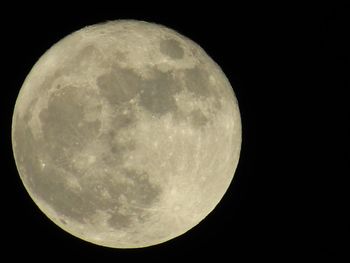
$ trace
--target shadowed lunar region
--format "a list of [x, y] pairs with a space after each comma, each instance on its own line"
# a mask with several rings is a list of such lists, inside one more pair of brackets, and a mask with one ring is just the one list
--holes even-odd
[[79, 238], [99, 245], [117, 248], [134, 248], [150, 246], [167, 241], [184, 233], [196, 225], [210, 213], [222, 198], [232, 179], [238, 162], [241, 143], [241, 124], [238, 103], [229, 82], [217, 64], [194, 42], [172, 30], [160, 25], [140, 21], [120, 20], [86, 27], [69, 35], [50, 48], [33, 67], [20, 90], [15, 107], [12, 126], [12, 144], [17, 167], [22, 181], [30, 196], [45, 215], [64, 230]]

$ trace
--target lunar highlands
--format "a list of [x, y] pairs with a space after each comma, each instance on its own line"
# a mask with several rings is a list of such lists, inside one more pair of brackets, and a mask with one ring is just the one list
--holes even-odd
[[131, 20], [118, 20], [86, 27], [69, 35], [54, 45], [40, 58], [26, 78], [17, 98], [12, 123], [12, 142], [16, 164], [23, 184], [31, 197], [43, 213], [62, 229], [79, 238], [99, 245], [117, 248], [134, 248], [150, 246], [164, 242], [183, 234], [204, 219], [217, 205], [230, 185], [238, 162], [241, 143], [241, 124], [238, 104], [231, 85], [220, 68], [197, 44], [176, 32], [161, 25]]

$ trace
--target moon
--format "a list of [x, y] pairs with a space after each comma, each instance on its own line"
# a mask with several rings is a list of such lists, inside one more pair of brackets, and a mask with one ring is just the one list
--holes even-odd
[[85, 27], [67, 36], [51, 47], [36, 63], [26, 78], [20, 91], [14, 109], [12, 125], [12, 141], [14, 156], [20, 177], [29, 195], [44, 214], [62, 229], [79, 238], [98, 245], [116, 248], [137, 248], [155, 245], [172, 239], [187, 232], [205, 218], [222, 199], [232, 180], [239, 160], [241, 141], [241, 122], [238, 104], [235, 94], [227, 78], [220, 68], [199, 45], [175, 31], [164, 26], [147, 22], [130, 20], [117, 20]]

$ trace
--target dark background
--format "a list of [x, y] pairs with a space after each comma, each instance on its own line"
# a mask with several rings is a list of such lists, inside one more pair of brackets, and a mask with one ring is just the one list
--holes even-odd
[[[14, 259], [22, 257], [42, 262], [54, 259], [100, 262], [123, 260], [162, 261], [195, 259], [199, 261], [212, 257], [218, 262], [225, 260], [237, 260], [245, 262], [251, 259], [278, 259], [282, 261], [290, 259], [308, 259], [345, 258], [349, 247], [349, 221], [346, 215], [350, 204], [346, 198], [350, 186], [344, 183], [349, 174], [349, 148], [347, 137], [349, 133], [349, 97], [346, 91], [349, 87], [349, 9], [342, 6], [270, 6], [266, 5], [250, 6], [220, 5], [216, 3], [194, 7], [171, 1], [148, 8], [136, 5], [132, 8], [121, 7], [116, 4], [104, 8], [86, 4], [84, 10], [63, 4], [59, 10], [57, 5], [37, 6], [3, 8], [1, 35], [3, 75], [6, 81], [1, 93], [1, 164], [2, 170], [1, 205], [1, 253]], [[240, 161], [232, 185], [217, 208], [202, 222], [184, 235], [162, 244], [142, 249], [123, 250], [100, 247], [80, 240], [62, 231], [42, 214], [25, 191], [17, 172], [12, 153], [10, 132], [13, 109], [20, 87], [31, 68], [43, 53], [64, 36], [87, 25], [116, 19], [136, 19], [159, 23], [176, 30], [198, 43], [220, 65], [232, 84], [240, 105], [243, 129], [243, 141]]]

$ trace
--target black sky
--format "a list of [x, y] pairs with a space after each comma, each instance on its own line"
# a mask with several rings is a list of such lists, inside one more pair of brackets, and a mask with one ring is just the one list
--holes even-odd
[[[2, 47], [3, 77], [6, 81], [1, 94], [1, 137], [2, 187], [1, 193], [2, 207], [1, 217], [2, 237], [1, 250], [10, 257], [17, 258], [23, 256], [43, 262], [49, 258], [88, 260], [102, 262], [109, 260], [163, 260], [196, 258], [203, 259], [214, 257], [219, 263], [225, 258], [239, 262], [250, 259], [307, 259], [345, 257], [344, 252], [349, 251], [349, 245], [344, 242], [349, 239], [349, 220], [345, 218], [350, 205], [345, 195], [350, 191], [344, 180], [349, 176], [349, 146], [346, 138], [349, 134], [349, 97], [346, 92], [349, 87], [349, 8], [332, 6], [315, 6], [311, 8], [302, 6], [223, 6], [213, 3], [194, 8], [186, 6], [175, 8], [173, 2], [165, 2], [154, 9], [136, 6], [128, 9], [112, 5], [107, 8], [90, 7], [84, 10], [65, 6], [59, 10], [54, 6], [38, 7], [4, 8], [2, 20]], [[39, 57], [52, 45], [66, 35], [87, 25], [114, 19], [136, 19], [159, 23], [176, 30], [198, 43], [220, 65], [232, 84], [240, 105], [243, 130], [243, 140], [241, 158], [233, 183], [221, 203], [203, 222], [186, 234], [166, 243], [149, 248], [134, 250], [117, 250], [100, 247], [80, 240], [62, 231], [43, 215], [28, 196], [19, 178], [12, 155], [10, 132], [13, 107], [19, 90], [26, 76]]]

